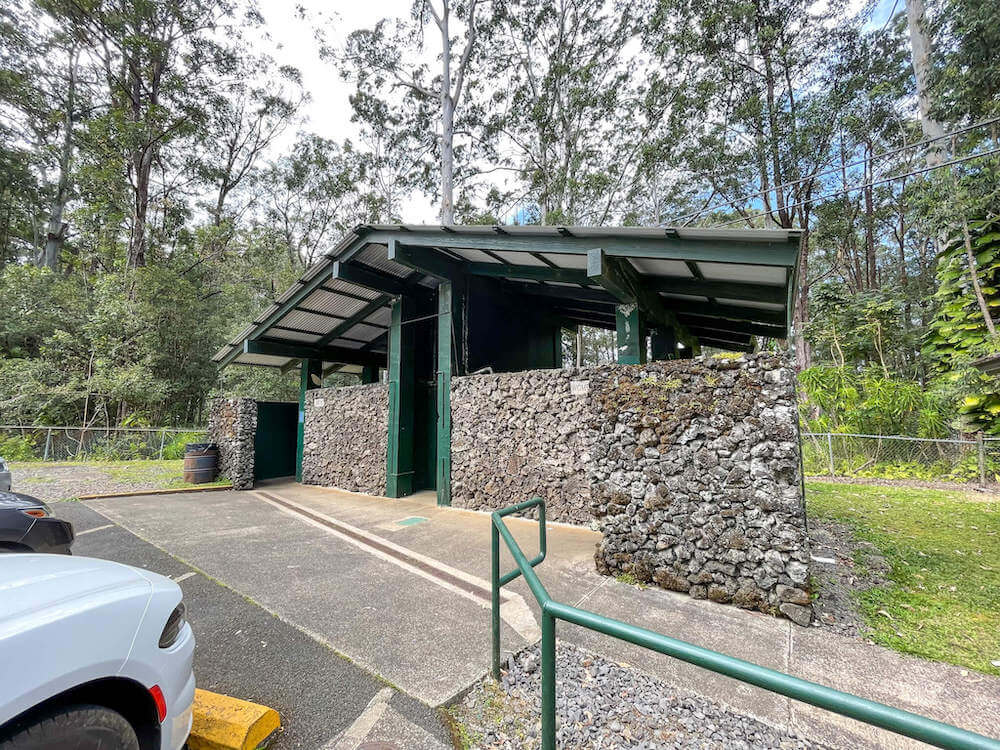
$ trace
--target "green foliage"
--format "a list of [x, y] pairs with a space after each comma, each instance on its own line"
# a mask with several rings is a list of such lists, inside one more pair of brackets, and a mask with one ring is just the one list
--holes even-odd
[[163, 455], [163, 460], [171, 460], [182, 459], [184, 456], [186, 444], [191, 443], [203, 442], [205, 437], [205, 432], [184, 432], [175, 434], [171, 439], [164, 444]]
[[800, 373], [799, 380], [804, 396], [800, 401], [800, 413], [805, 425], [810, 431], [889, 435], [910, 435], [922, 437], [942, 437], [948, 434], [952, 403], [937, 389], [924, 387], [914, 381], [888, 377], [879, 369], [870, 369], [859, 372], [843, 367], [814, 366]]
[[39, 459], [36, 447], [29, 438], [20, 436], [9, 436], [7, 437], [0, 437], [0, 457], [8, 461], [30, 461]]
[[[923, 350], [937, 372], [954, 381], [962, 377], [969, 388], [959, 407], [962, 428], [969, 432], [981, 430], [996, 434], [1000, 432], [1000, 389], [995, 380], [985, 376], [959, 375], [973, 359], [1000, 350], [1000, 339], [991, 336], [972, 282], [973, 273], [962, 234], [945, 244], [939, 256], [937, 274], [939, 286], [934, 296], [939, 305], [939, 311], [932, 323]], [[985, 305], [991, 312], [1000, 307], [1000, 219], [969, 222], [970, 241], [973, 257], [972, 263]]]

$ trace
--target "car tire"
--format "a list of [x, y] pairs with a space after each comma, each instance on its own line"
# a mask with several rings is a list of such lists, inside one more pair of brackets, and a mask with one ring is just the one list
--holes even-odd
[[140, 746], [135, 730], [125, 717], [110, 709], [94, 705], [73, 705], [52, 710], [36, 717], [28, 723], [16, 726], [13, 734], [0, 734], [0, 750], [46, 750], [52, 748], [60, 748], [66, 750], [139, 750]]

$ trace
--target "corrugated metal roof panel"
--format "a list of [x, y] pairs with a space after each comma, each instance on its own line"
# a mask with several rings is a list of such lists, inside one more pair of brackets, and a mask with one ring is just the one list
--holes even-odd
[[785, 285], [786, 271], [781, 267], [704, 262], [700, 262], [696, 265], [707, 280], [730, 281], [776, 285]]
[[359, 323], [346, 331], [344, 335], [350, 338], [359, 339], [366, 341], [371, 341], [385, 333], [384, 329], [374, 327]]
[[303, 300], [299, 306], [327, 313], [343, 318], [350, 317], [364, 308], [367, 303], [357, 299], [319, 289], [315, 291]]
[[672, 277], [694, 278], [694, 276], [684, 261], [664, 259], [630, 258], [629, 261], [639, 272], [650, 275]]
[[324, 287], [335, 292], [346, 292], [352, 295], [365, 298], [369, 300], [374, 299], [380, 296], [380, 292], [376, 291], [354, 284], [337, 279], [332, 279], [324, 282]]
[[292, 328], [296, 328], [311, 331], [322, 334], [325, 334], [332, 330], [334, 326], [338, 325], [340, 321], [336, 319], [317, 315], [299, 310], [293, 309], [279, 320], [277, 324]]

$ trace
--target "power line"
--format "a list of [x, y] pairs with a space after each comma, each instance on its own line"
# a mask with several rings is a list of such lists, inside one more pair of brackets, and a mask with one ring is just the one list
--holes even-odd
[[964, 127], [946, 134], [922, 140], [915, 143], [894, 148], [874, 155], [868, 159], [861, 159], [856, 161], [830, 168], [812, 175], [787, 181], [764, 190], [748, 194], [712, 205], [682, 216], [664, 224], [661, 226], [679, 226], [695, 218], [727, 206], [735, 206], [743, 203], [752, 198], [761, 197], [775, 191], [805, 182], [815, 180], [823, 176], [841, 171], [848, 168], [864, 164], [868, 161], [873, 162], [884, 159], [902, 152], [918, 148], [941, 140], [950, 139], [979, 128], [1000, 123], [1000, 116], [978, 122]]
[[[843, 188], [802, 201], [784, 206], [788, 209], [802, 206], [842, 194], [870, 187], [876, 186], [958, 164], [975, 159], [987, 157], [994, 154], [1000, 154], [1000, 147], [980, 153], [970, 155], [902, 174], [895, 175], [870, 182]], [[712, 227], [724, 227], [734, 224], [752, 220], [756, 218], [770, 216], [771, 211], [764, 211], [759, 213], [714, 225]]]

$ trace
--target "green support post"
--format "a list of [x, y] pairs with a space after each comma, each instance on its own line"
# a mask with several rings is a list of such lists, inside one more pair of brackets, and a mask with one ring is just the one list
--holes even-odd
[[379, 367], [372, 365], [366, 365], [362, 367], [362, 371], [360, 377], [362, 384], [373, 384], [379, 382]]
[[296, 454], [296, 481], [302, 482], [302, 472], [304, 441], [306, 391], [318, 388], [322, 385], [322, 361], [313, 359], [303, 359], [300, 366], [300, 383]]
[[542, 674], [541, 697], [541, 730], [542, 750], [556, 750], [555, 703], [555, 666], [556, 662], [555, 647], [555, 619], [543, 605], [541, 609], [541, 664]]
[[618, 364], [642, 364], [646, 362], [645, 338], [643, 334], [639, 309], [636, 303], [617, 305], [616, 310], [616, 340], [617, 360]]
[[453, 341], [457, 338], [455, 334], [456, 310], [453, 282], [443, 280], [438, 287], [437, 352], [437, 363], [436, 394], [437, 398], [436, 459], [436, 473], [437, 505], [442, 506], [451, 506], [451, 426], [450, 393], [453, 356]]
[[392, 304], [388, 356], [389, 401], [386, 480], [386, 496], [396, 498], [407, 496], [413, 492], [414, 456], [413, 445], [414, 435], [415, 385], [413, 327], [403, 325], [403, 314], [406, 298], [401, 296]]
[[673, 329], [667, 329], [659, 328], [651, 331], [651, 358], [655, 361], [674, 359], [677, 357], [676, 337]]

